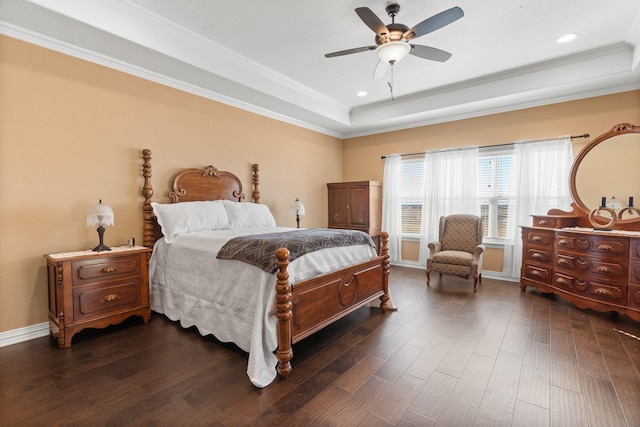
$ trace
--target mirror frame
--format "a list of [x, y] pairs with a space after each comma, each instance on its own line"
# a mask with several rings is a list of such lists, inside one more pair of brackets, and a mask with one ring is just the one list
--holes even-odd
[[[629, 123], [622, 123], [616, 125], [610, 130], [597, 137], [586, 145], [575, 158], [571, 169], [569, 181], [570, 187], [570, 193], [574, 202], [574, 210], [577, 208], [581, 213], [588, 216], [591, 210], [587, 207], [578, 194], [576, 186], [576, 176], [581, 163], [585, 156], [595, 147], [601, 143], [619, 135], [630, 134], [640, 134], [640, 126], [636, 126]], [[631, 218], [633, 219], [619, 220], [616, 223], [616, 228], [624, 229], [626, 225], [640, 224], [640, 218]]]

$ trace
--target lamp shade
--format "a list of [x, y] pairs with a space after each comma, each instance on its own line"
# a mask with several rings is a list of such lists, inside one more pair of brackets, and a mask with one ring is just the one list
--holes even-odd
[[97, 225], [100, 226], [114, 226], [114, 214], [112, 208], [106, 204], [102, 204], [101, 199], [98, 204], [93, 205], [88, 208], [87, 213], [87, 226]]
[[305, 208], [303, 202], [296, 198], [293, 205], [290, 210], [290, 214], [293, 215], [304, 216], [305, 214]]
[[385, 43], [377, 47], [376, 52], [378, 56], [381, 60], [386, 62], [390, 64], [394, 64], [400, 61], [406, 57], [411, 50], [411, 46], [409, 43], [401, 41], [394, 41]]

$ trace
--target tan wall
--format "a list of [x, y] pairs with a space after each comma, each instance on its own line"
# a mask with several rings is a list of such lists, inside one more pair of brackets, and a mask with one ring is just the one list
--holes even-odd
[[36, 324], [47, 321], [46, 269], [42, 254], [87, 249], [97, 245], [96, 227], [86, 228], [86, 208], [101, 198], [115, 210], [115, 226], [106, 229], [105, 244], [115, 246], [124, 244], [130, 236], [142, 243], [140, 149], [149, 148], [153, 153], [155, 200], [163, 200], [172, 174], [180, 167], [201, 167], [209, 164], [238, 173], [249, 196], [251, 189], [250, 164], [259, 163], [261, 167], [261, 201], [270, 206], [278, 223], [284, 226], [295, 226], [295, 219], [289, 215], [289, 206], [297, 196], [305, 203], [306, 215], [302, 220], [302, 226], [327, 226], [326, 182], [342, 181], [342, 144], [341, 140], [247, 112], [45, 49], [6, 37], [0, 37], [0, 260], [0, 332]]
[[[519, 140], [553, 137], [563, 135], [578, 135], [586, 133], [591, 134], [591, 139], [573, 139], [574, 156], [592, 139], [609, 130], [618, 123], [627, 122], [638, 125], [640, 121], [640, 91], [633, 91], [614, 95], [604, 96], [464, 120], [369, 136], [347, 139], [344, 145], [344, 180], [366, 179], [383, 180], [384, 162], [380, 156], [395, 153], [411, 153], [443, 148], [457, 147], [470, 145], [483, 146], [513, 142]], [[502, 271], [502, 250], [492, 249], [485, 254], [484, 267], [491, 271]], [[416, 261], [418, 256], [417, 242], [404, 242], [403, 247], [403, 257], [407, 260]], [[617, 198], [631, 195], [628, 191]], [[602, 173], [593, 173], [597, 176], [602, 180]], [[602, 163], [607, 164], [609, 160], [601, 158]]]
[[[640, 115], [640, 91], [371, 136], [341, 140], [259, 116], [0, 35], [0, 273], [0, 332], [47, 321], [46, 269], [42, 254], [91, 248], [97, 243], [96, 229], [85, 227], [85, 209], [101, 198], [115, 210], [115, 226], [106, 230], [105, 243], [116, 246], [133, 237], [142, 241], [140, 149], [153, 149], [155, 200], [164, 200], [165, 187], [178, 167], [199, 167], [209, 164], [238, 173], [248, 193], [250, 189], [250, 163], [260, 163], [262, 202], [269, 205], [280, 225], [294, 226], [294, 219], [288, 215], [289, 204], [297, 197], [304, 201], [307, 215], [303, 219], [303, 226], [326, 226], [326, 183], [347, 180], [382, 180], [383, 166], [380, 155], [473, 144], [486, 145], [530, 138], [587, 132], [596, 136], [620, 121], [637, 122]], [[493, 255], [484, 265], [500, 265], [501, 260]]]

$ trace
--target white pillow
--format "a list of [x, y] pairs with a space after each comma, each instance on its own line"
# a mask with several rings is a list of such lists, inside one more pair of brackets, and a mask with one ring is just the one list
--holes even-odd
[[154, 213], [161, 228], [166, 242], [171, 243], [175, 236], [186, 233], [207, 230], [230, 229], [229, 219], [223, 204], [219, 201], [207, 201], [183, 202], [168, 204], [151, 203]]
[[231, 229], [268, 227], [276, 227], [276, 222], [267, 205], [249, 202], [236, 202], [225, 200], [223, 202], [229, 219]]

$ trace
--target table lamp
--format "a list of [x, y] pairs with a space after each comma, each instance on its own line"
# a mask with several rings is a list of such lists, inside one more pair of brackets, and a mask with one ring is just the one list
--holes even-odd
[[301, 202], [297, 197], [296, 199], [293, 206], [291, 207], [290, 212], [291, 215], [295, 215], [296, 217], [297, 228], [300, 228], [300, 216], [304, 216], [305, 214], [305, 208], [303, 202]]
[[97, 231], [99, 236], [99, 245], [92, 249], [98, 252], [112, 250], [102, 242], [105, 229], [103, 225], [110, 226], [114, 226], [114, 216], [112, 208], [101, 201], [97, 204], [90, 206], [87, 211], [87, 226], [98, 225]]

